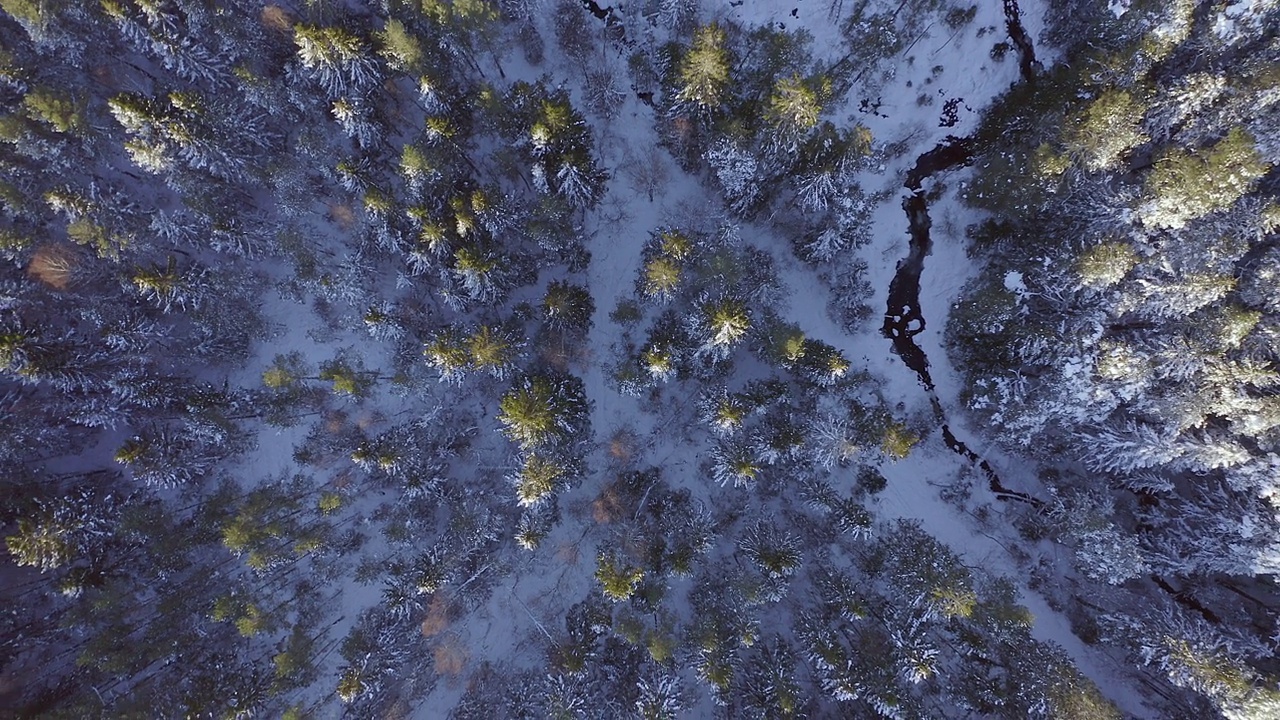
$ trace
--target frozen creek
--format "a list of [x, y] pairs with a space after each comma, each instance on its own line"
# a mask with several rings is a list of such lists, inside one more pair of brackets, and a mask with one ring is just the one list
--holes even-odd
[[[918, 377], [928, 393], [934, 412], [940, 423], [943, 439], [948, 448], [975, 464], [988, 480], [990, 489], [996, 498], [1004, 501], [1017, 500], [1039, 507], [1044, 503], [1028, 494], [1008, 489], [1002, 482], [993, 467], [954, 435], [948, 424], [929, 371], [929, 361], [923, 349], [915, 342], [914, 337], [924, 331], [927, 323], [920, 306], [920, 281], [925, 259], [932, 251], [931, 225], [923, 182], [938, 173], [968, 165], [978, 150], [973, 137], [948, 136], [937, 145], [919, 156], [903, 183], [909, 192], [902, 202], [908, 220], [910, 241], [908, 255], [899, 264], [889, 287], [887, 308], [882, 331], [892, 342], [893, 350]], [[1033, 82], [1040, 64], [1035, 58], [1033, 46], [1021, 22], [1017, 0], [1004, 0], [1004, 12], [1009, 35], [1017, 48], [1020, 61], [1020, 82]]]

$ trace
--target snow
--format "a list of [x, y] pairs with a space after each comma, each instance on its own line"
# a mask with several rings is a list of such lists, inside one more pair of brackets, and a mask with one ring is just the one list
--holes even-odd
[[[648, 463], [661, 465], [671, 485], [688, 487], [713, 502], [729, 502], [698, 476], [699, 448], [687, 439], [694, 406], [689, 400], [660, 416], [643, 411], [640, 400], [618, 394], [607, 382], [620, 329], [608, 318], [618, 298], [631, 296], [648, 232], [662, 225], [717, 217], [720, 203], [700, 178], [684, 173], [656, 143], [652, 110], [629, 93], [616, 120], [593, 123], [599, 155], [612, 178], [602, 202], [585, 219], [591, 261], [585, 273], [597, 305], [587, 344], [592, 353], [576, 368], [593, 403], [591, 419], [595, 443], [604, 448], [617, 430], [629, 429], [649, 444], [638, 451]], [[869, 192], [887, 193], [871, 211], [872, 243], [858, 251], [876, 294], [867, 301], [877, 312], [886, 305], [887, 287], [907, 249], [907, 222], [902, 209], [902, 178], [916, 156], [948, 136], [973, 132], [983, 106], [1017, 79], [1017, 60], [994, 61], [990, 47], [1005, 36], [1000, 3], [980, 3], [974, 22], [954, 32], [940, 23], [918, 30], [907, 56], [886, 61], [833, 110], [833, 119], [841, 124], [865, 123], [880, 147], [904, 141], [906, 150], [858, 178]], [[503, 572], [501, 583], [483, 605], [448, 628], [448, 641], [465, 650], [469, 670], [485, 659], [541, 667], [544, 638], [562, 631], [564, 606], [594, 591], [595, 542], [603, 535], [591, 521], [589, 503], [601, 487], [597, 477], [560, 498], [567, 517], [536, 552], [520, 556]], [[883, 467], [889, 488], [872, 508], [879, 520], [914, 519], [974, 565], [1018, 581], [1022, 601], [1035, 616], [1034, 637], [1061, 645], [1105, 694], [1131, 716], [1152, 717], [1112, 657], [1086, 645], [1071, 633], [1069, 621], [1026, 585], [1026, 566], [1010, 549], [1019, 539], [995, 509], [986, 523], [941, 499], [932, 483], [956, 476], [963, 464], [934, 433], [906, 459]], [[759, 222], [740, 226], [743, 241], [771, 253], [783, 287], [778, 312], [812, 337], [831, 343], [875, 379], [876, 390], [890, 406], [901, 405], [909, 417], [930, 414], [928, 395], [878, 332], [878, 317], [852, 336], [827, 316], [829, 288], [795, 257], [778, 230]], [[928, 326], [915, 339], [928, 355], [938, 396], [959, 437], [982, 437], [964, 424], [960, 402], [961, 380], [948, 361], [941, 334], [956, 296], [978, 270], [964, 252], [963, 228], [979, 219], [945, 189], [940, 200], [930, 202], [934, 248], [924, 267], [920, 305]], [[234, 386], [256, 387], [275, 354], [298, 350], [313, 367], [333, 357], [340, 343], [357, 347], [369, 369], [389, 367], [390, 346], [363, 338], [331, 337], [315, 312], [281, 296], [262, 309], [278, 326], [257, 351], [256, 361], [229, 378]], [[846, 45], [839, 29], [840, 4], [750, 0], [735, 7], [716, 3], [703, 16], [809, 31], [816, 54], [835, 60]], [[537, 19], [547, 41], [548, 67], [530, 67], [519, 56], [502, 58], [507, 80], [534, 80], [548, 68], [581, 105], [583, 72], [554, 49], [554, 34], [546, 17]], [[241, 464], [260, 476], [295, 469], [292, 453], [308, 429], [304, 423], [267, 436]], [[363, 610], [379, 602], [382, 584], [345, 584], [333, 604], [341, 621], [330, 629], [331, 637], [343, 638]], [[467, 686], [464, 678], [446, 679], [416, 705], [415, 717], [435, 718], [454, 705]], [[1037, 487], [1024, 462], [973, 443], [1017, 489]], [[650, 199], [627, 175], [637, 157], [658, 164], [668, 179]], [[378, 412], [391, 417], [410, 408], [383, 388], [377, 402]], [[1022, 4], [1031, 37], [1039, 36], [1040, 3], [1027, 0]], [[378, 535], [364, 547], [363, 556], [383, 558], [397, 551]], [[957, 124], [943, 128], [938, 121], [943, 102], [959, 98]], [[374, 493], [358, 499], [355, 513], [366, 520], [384, 498]], [[961, 170], [933, 179], [930, 191], [942, 189], [964, 177]], [[1005, 287], [1021, 295], [1027, 291], [1019, 273], [1005, 276]], [[319, 225], [313, 230], [338, 245], [340, 227]], [[875, 99], [876, 113], [859, 111], [861, 101]], [[336, 656], [321, 670], [336, 676]], [[607, 51], [600, 63], [620, 67]], [[603, 451], [592, 457], [593, 464], [603, 465]], [[997, 28], [979, 37], [977, 28]]]
[[1135, 717], [1155, 717], [1155, 711], [1147, 707], [1126, 682], [1124, 668], [1115, 658], [1088, 646], [1072, 633], [1069, 621], [1064, 614], [1051, 608], [1043, 596], [1026, 586], [1027, 567], [1015, 559], [1011, 546], [1026, 542], [1018, 538], [998, 535], [1008, 524], [995, 505], [992, 514], [996, 516], [980, 523], [969, 511], [959, 511], [939, 498], [936, 487], [930, 482], [957, 475], [961, 461], [938, 443], [930, 443], [929, 447], [913, 452], [910, 457], [882, 469], [890, 482], [877, 509], [878, 516], [888, 519], [919, 519], [924, 529], [964, 557], [966, 564], [980, 567], [993, 574], [1014, 580], [1019, 588], [1020, 602], [1034, 615], [1033, 638], [1060, 645], [1103, 693], [1129, 715]]
[[[972, 132], [982, 106], [1017, 79], [1016, 62], [1010, 58], [999, 64], [987, 54], [993, 40], [977, 38], [971, 29], [993, 25], [1003, 30], [1003, 16], [997, 3], [982, 4], [969, 30], [951, 37], [941, 34], [919, 38], [911, 50], [917, 62], [894, 65], [884, 72], [885, 82], [876, 88], [884, 116], [862, 114], [849, 119], [868, 125], [878, 141], [910, 140], [907, 151], [862, 181], [866, 187], [886, 186], [899, 191], [904, 173], [916, 156], [948, 135]], [[1071, 631], [1068, 619], [1025, 585], [1026, 568], [1013, 557], [1008, 545], [1024, 542], [998, 520], [991, 522], [1007, 536], [1001, 539], [940, 499], [929, 481], [954, 475], [960, 462], [934, 434], [905, 460], [881, 468], [889, 483], [884, 499], [873, 509], [881, 519], [918, 519], [926, 530], [976, 565], [1018, 581], [1022, 601], [1035, 616], [1034, 637], [1061, 645], [1090, 679], [1129, 716], [1155, 717], [1132, 688], [1121, 665], [1112, 656], [1085, 645]], [[941, 338], [945, 320], [961, 288], [976, 275], [977, 269], [964, 252], [963, 228], [980, 219], [949, 192], [931, 204], [933, 248], [922, 275], [920, 305], [929, 326], [914, 339], [927, 353], [938, 394], [958, 436], [980, 437], [963, 426], [959, 375], [949, 366]], [[903, 401], [917, 412], [926, 412], [928, 399], [914, 376], [889, 349], [889, 343], [874, 328], [850, 338], [820, 310], [827, 306], [827, 290], [776, 241], [744, 229], [744, 235], [772, 251], [784, 284], [785, 318], [798, 323], [807, 335], [830, 342], [856, 362], [861, 358], [890, 403]], [[898, 259], [906, 255], [907, 231], [901, 191], [877, 205], [871, 218], [874, 242], [859, 253], [869, 264], [868, 280], [877, 293], [868, 304], [881, 309]], [[942, 97], [960, 97], [973, 112], [962, 112], [955, 128], [940, 128], [933, 114], [917, 111], [916, 92], [929, 85]], [[1015, 487], [1037, 487], [1037, 481], [1028, 475], [1026, 463], [970, 442]], [[1022, 8], [1029, 36], [1038, 37], [1044, 15], [1038, 3], [1024, 2]], [[1019, 293], [1027, 291], [1020, 275], [1012, 273], [1004, 279], [1007, 288]], [[753, 20], [770, 19], [769, 3], [752, 2]], [[933, 184], [960, 182], [962, 171], [933, 180]], [[835, 23], [826, 22], [812, 32], [829, 34]], [[935, 76], [930, 68], [940, 65], [943, 71]], [[855, 104], [848, 98], [845, 111]]]
[[1024, 281], [1022, 273], [1017, 271], [1008, 271], [1003, 279], [1003, 286], [1020, 297], [1024, 297], [1027, 291], [1027, 288]]
[[1217, 14], [1212, 23], [1214, 33], [1225, 42], [1229, 44], [1256, 36], [1268, 13], [1273, 12], [1277, 6], [1276, 0], [1235, 0], [1216, 8]]

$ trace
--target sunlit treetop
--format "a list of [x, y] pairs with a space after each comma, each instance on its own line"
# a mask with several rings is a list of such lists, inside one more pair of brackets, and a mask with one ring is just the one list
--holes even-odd
[[709, 346], [726, 347], [736, 344], [744, 339], [750, 327], [750, 316], [745, 305], [741, 301], [727, 298], [721, 300], [710, 302], [703, 306], [702, 311], [710, 333], [706, 341]]
[[1096, 289], [1102, 289], [1120, 282], [1131, 269], [1136, 266], [1140, 258], [1137, 253], [1129, 244], [1122, 242], [1105, 242], [1087, 250], [1077, 259], [1076, 270], [1080, 284], [1085, 287]]
[[1066, 142], [1068, 149], [1080, 157], [1086, 170], [1096, 172], [1116, 166], [1122, 156], [1134, 147], [1145, 142], [1148, 138], [1141, 128], [1144, 106], [1126, 90], [1110, 89], [1105, 91], [1086, 108], [1077, 124], [1068, 130]]
[[404, 71], [414, 71], [422, 62], [424, 54], [420, 41], [405, 26], [402, 22], [393, 18], [388, 20], [384, 30], [376, 35], [380, 45], [379, 52], [393, 68]]
[[1256, 139], [1244, 128], [1236, 127], [1211, 147], [1194, 152], [1178, 147], [1168, 151], [1156, 161], [1156, 166], [1147, 177], [1146, 188], [1153, 199], [1141, 210], [1144, 222], [1156, 227], [1178, 229], [1193, 219], [1228, 208], [1253, 187], [1254, 183], [1268, 171], [1270, 166], [1256, 148]]
[[696, 29], [692, 44], [681, 60], [679, 71], [681, 87], [676, 98], [679, 102], [691, 104], [703, 111], [710, 111], [722, 104], [730, 79], [730, 71], [726, 32], [717, 24], [713, 23]]
[[661, 300], [666, 300], [671, 298], [680, 281], [682, 273], [679, 263], [669, 258], [660, 256], [651, 260], [645, 265], [644, 274], [644, 292], [646, 296]]
[[831, 91], [831, 83], [829, 78], [823, 77], [808, 79], [801, 78], [797, 73], [778, 80], [769, 99], [766, 115], [770, 123], [778, 130], [786, 134], [797, 135], [805, 133], [817, 126], [823, 107], [823, 103]]

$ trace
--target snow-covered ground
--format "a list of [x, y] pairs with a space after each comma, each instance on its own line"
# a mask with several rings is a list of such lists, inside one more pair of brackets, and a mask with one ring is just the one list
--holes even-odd
[[[900, 191], [877, 205], [871, 218], [872, 243], [858, 251], [868, 264], [868, 278], [876, 294], [868, 303], [877, 311], [885, 307], [888, 285], [907, 246], [907, 219], [902, 210], [902, 178], [916, 156], [949, 135], [962, 136], [974, 131], [982, 109], [1017, 80], [1018, 67], [1012, 54], [1002, 62], [990, 59], [991, 45], [1005, 37], [1002, 6], [995, 2], [981, 4], [973, 22], [954, 32], [945, 26], [928, 26], [914, 39], [907, 58], [893, 58], [874, 86], [878, 113], [859, 112], [858, 88], [832, 109], [832, 116], [867, 125], [879, 143], [908, 142], [907, 151], [861, 181], [870, 189], [894, 188]], [[1069, 620], [1025, 584], [1026, 566], [1009, 551], [1012, 544], [1025, 542], [997, 518], [985, 528], [972, 515], [938, 498], [936, 483], [959, 474], [963, 461], [944, 447], [939, 434], [933, 434], [905, 460], [882, 467], [890, 487], [873, 509], [881, 520], [913, 519], [975, 566], [1016, 580], [1024, 603], [1035, 617], [1033, 637], [1060, 645], [1111, 700], [1132, 717], [1153, 717], [1115, 658], [1086, 645], [1071, 633]], [[1025, 462], [990, 451], [980, 432], [964, 427], [959, 401], [959, 375], [949, 366], [941, 338], [952, 303], [977, 270], [965, 253], [964, 228], [980, 219], [949, 191], [931, 205], [934, 247], [921, 279], [920, 305], [929, 325], [916, 339], [929, 356], [937, 392], [957, 433], [971, 438], [997, 468], [1021, 487], [1036, 487]], [[807, 336], [829, 341], [878, 380], [878, 390], [892, 403], [901, 402], [921, 413], [928, 411], [928, 398], [915, 376], [890, 350], [890, 343], [880, 335], [877, 315], [859, 335], [849, 336], [827, 316], [828, 289], [791, 254], [784, 239], [757, 224], [740, 229], [745, 240], [772, 253], [781, 275], [784, 318], [798, 324]], [[715, 212], [715, 198], [671, 163], [671, 181], [653, 204], [633, 194], [623, 207], [633, 233], [597, 235], [592, 246], [591, 287], [627, 287], [639, 270], [641, 244], [648, 229], [661, 223], [672, 198]], [[712, 13], [745, 24], [779, 23], [790, 29], [800, 25], [813, 34], [815, 51], [842, 47], [838, 18], [820, 3], [798, 3], [793, 15], [786, 3], [753, 2]], [[962, 98], [962, 109], [955, 127], [940, 127], [937, 104], [921, 108], [917, 100], [923, 90], [941, 99]], [[614, 394], [594, 419], [599, 430], [632, 420], [631, 402]], [[647, 148], [653, 140], [647, 123], [628, 124], [620, 142]], [[1038, 2], [1023, 3], [1024, 22], [1031, 37], [1038, 37], [1042, 24]], [[605, 318], [598, 317], [592, 345], [608, 347]], [[935, 180], [954, 188], [967, 174], [959, 170]], [[630, 99], [623, 115], [642, 116], [648, 110]]]
[[[865, 124], [880, 147], [902, 143], [906, 150], [858, 179], [869, 192], [889, 191], [868, 217], [872, 241], [857, 252], [867, 262], [875, 316], [858, 334], [850, 335], [827, 316], [829, 290], [813, 270], [794, 259], [786, 240], [764, 222], [742, 225], [742, 239], [774, 256], [783, 290], [779, 313], [802, 328], [807, 336], [829, 342], [874, 378], [877, 392], [892, 406], [902, 404], [906, 416], [930, 413], [928, 395], [878, 331], [891, 277], [907, 248], [907, 220], [902, 210], [902, 179], [916, 156], [949, 135], [965, 136], [975, 128], [981, 110], [1018, 78], [1017, 58], [991, 59], [991, 45], [1006, 38], [1001, 3], [987, 0], [979, 4], [973, 21], [954, 30], [941, 23], [925, 23], [909, 40], [909, 49], [870, 72], [830, 109], [829, 117], [839, 125]], [[718, 216], [721, 203], [704, 181], [683, 172], [657, 145], [652, 109], [629, 93], [616, 119], [592, 124], [603, 165], [612, 178], [603, 201], [586, 215], [591, 262], [585, 274], [597, 304], [585, 362], [578, 368], [593, 404], [591, 421], [597, 451], [589, 460], [594, 469], [605, 466], [607, 447], [615, 433], [626, 428], [638, 436], [645, 463], [662, 465], [670, 483], [707, 493], [708, 482], [698, 476], [697, 446], [682, 441], [680, 419], [657, 418], [606, 385], [622, 330], [608, 318], [619, 298], [630, 296], [640, 269], [642, 248], [651, 230], [691, 213]], [[936, 484], [957, 477], [963, 464], [934, 433], [904, 460], [882, 467], [890, 486], [871, 507], [879, 520], [914, 519], [973, 566], [1014, 579], [1035, 619], [1034, 637], [1061, 645], [1104, 694], [1132, 717], [1153, 717], [1115, 660], [1072, 636], [1068, 620], [1025, 584], [1027, 566], [1009, 548], [1022, 540], [1001, 519], [997, 503], [987, 524], [938, 497]], [[542, 663], [545, 644], [561, 628], [565, 604], [592, 591], [596, 548], [589, 506], [601, 483], [591, 480], [560, 498], [565, 521], [544, 541], [544, 550], [523, 556], [509, 567], [486, 603], [448, 627], [446, 643], [458, 649], [468, 669], [487, 659], [535, 668]], [[958, 435], [978, 448], [1017, 489], [1036, 488], [1026, 462], [990, 451], [980, 428], [965, 428], [958, 400], [960, 382], [942, 346], [942, 333], [952, 302], [976, 270], [964, 251], [964, 228], [977, 219], [953, 192], [966, 173], [958, 170], [932, 180], [952, 188], [931, 204], [934, 248], [922, 274], [920, 301], [928, 328], [915, 339], [928, 354], [937, 393]], [[735, 5], [704, 2], [703, 18], [808, 30], [816, 54], [834, 63], [846, 50], [839, 23], [853, 4], [812, 0], [751, 0]], [[281, 331], [261, 346], [258, 361], [232, 382], [252, 386], [276, 353], [299, 349], [313, 365], [330, 358], [342, 342], [316, 342], [319, 320], [310, 309], [283, 298], [266, 309]], [[556, 50], [549, 18], [539, 17], [548, 57], [540, 67], [529, 67], [516, 51], [501, 59], [507, 80], [533, 80], [546, 71], [581, 99], [583, 72]], [[244, 464], [269, 473], [287, 469], [304, 429], [294, 427], [267, 438]], [[344, 586], [334, 611], [343, 621], [331, 628], [336, 638], [346, 633], [361, 611], [380, 600], [379, 584]], [[465, 671], [446, 675], [416, 707], [416, 718], [441, 718], [466, 689]], [[651, 199], [629, 180], [629, 166], [641, 161], [659, 163], [667, 178]], [[359, 339], [366, 366], [377, 369], [386, 359], [388, 347]], [[1040, 2], [1023, 2], [1024, 20], [1032, 39], [1040, 33]], [[938, 122], [944, 102], [959, 98], [957, 124], [945, 128]], [[379, 410], [387, 415], [401, 410], [384, 389]], [[377, 537], [363, 551], [376, 557], [388, 549]], [[615, 54], [605, 49], [600, 62], [624, 67]], [[985, 487], [974, 489], [978, 504], [991, 503]], [[371, 498], [358, 511], [371, 514], [379, 498]], [[583, 23], [596, 22], [584, 12]]]

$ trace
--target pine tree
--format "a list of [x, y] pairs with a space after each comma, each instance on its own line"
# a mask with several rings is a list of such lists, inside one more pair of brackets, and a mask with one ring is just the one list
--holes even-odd
[[683, 55], [679, 64], [679, 88], [675, 97], [676, 103], [692, 105], [699, 113], [708, 113], [718, 109], [727, 98], [727, 92], [730, 79], [730, 65], [726, 33], [717, 23], [696, 28], [692, 44]]
[[571, 439], [575, 433], [580, 432], [585, 421], [588, 405], [581, 381], [571, 376], [555, 377], [544, 375], [531, 375], [518, 380], [500, 401], [498, 418], [507, 437], [527, 451], [550, 445], [555, 445]]
[[171, 488], [190, 484], [206, 476], [223, 454], [216, 449], [166, 428], [146, 429], [125, 441], [115, 453], [114, 460], [129, 470], [133, 477], [141, 482], [163, 488]]
[[765, 116], [775, 133], [767, 142], [783, 152], [794, 153], [799, 149], [802, 138], [817, 126], [824, 102], [831, 93], [831, 80], [825, 77], [801, 78], [797, 73], [777, 80], [769, 98]]
[[364, 328], [374, 340], [395, 342], [404, 337], [406, 330], [395, 305], [387, 301], [378, 301], [369, 306], [363, 316]]
[[653, 344], [642, 351], [639, 360], [641, 366], [654, 382], [667, 382], [676, 376], [676, 359], [674, 350], [667, 344]]
[[521, 514], [515, 532], [515, 541], [524, 549], [530, 551], [536, 550], [552, 529], [556, 518], [557, 511], [554, 502], [546, 502], [525, 509]]
[[471, 359], [466, 340], [454, 326], [447, 326], [435, 332], [431, 340], [424, 345], [423, 354], [428, 364], [435, 368], [440, 374], [440, 380], [456, 382], [461, 380], [465, 371], [469, 368]]
[[711, 473], [714, 480], [723, 486], [732, 483], [734, 487], [749, 487], [759, 479], [763, 471], [763, 464], [745, 444], [732, 442], [720, 442], [713, 447], [711, 453]]
[[764, 324], [763, 333], [762, 356], [766, 361], [788, 368], [795, 367], [804, 357], [808, 348], [807, 340], [804, 333], [797, 324], [783, 322], [775, 318], [767, 318]]
[[133, 288], [141, 295], [166, 313], [179, 309], [184, 311], [199, 308], [204, 302], [210, 292], [208, 271], [197, 266], [178, 270], [175, 257], [170, 255], [166, 266], [153, 265], [149, 268], [136, 268], [129, 281]]
[[748, 331], [751, 327], [750, 315], [744, 303], [734, 298], [726, 297], [716, 300], [710, 300], [702, 303], [699, 309], [698, 321], [701, 328], [702, 351], [726, 357], [732, 348], [744, 340]]
[[682, 269], [677, 260], [663, 256], [657, 256], [645, 263], [642, 290], [645, 296], [663, 302], [671, 301], [682, 277]]
[[[504, 260], [495, 249], [478, 244], [460, 246], [454, 251], [452, 272], [472, 300], [483, 303], [491, 303], [497, 301], [506, 288], [506, 279], [501, 269], [504, 264]], [[467, 235], [461, 231], [464, 226], [470, 228], [469, 219], [459, 216], [459, 235]]]
[[410, 74], [416, 73], [424, 61], [424, 52], [420, 41], [399, 19], [389, 18], [382, 32], [376, 34], [380, 47], [379, 52], [393, 69]]
[[1122, 242], [1110, 242], [1097, 245], [1082, 253], [1076, 263], [1076, 272], [1081, 286], [1098, 290], [1103, 290], [1120, 282], [1138, 263], [1140, 258], [1130, 245]]
[[706, 151], [704, 158], [714, 173], [722, 192], [727, 207], [736, 215], [748, 217], [757, 206], [760, 200], [762, 170], [760, 160], [751, 150], [743, 148], [730, 139], [720, 139]]
[[48, 87], [35, 86], [23, 98], [23, 104], [26, 111], [33, 119], [37, 119], [51, 127], [57, 132], [83, 136], [88, 130], [88, 122], [86, 118], [86, 102]]
[[678, 676], [665, 673], [656, 678], [640, 678], [636, 684], [638, 696], [635, 702], [636, 715], [642, 720], [676, 720], [686, 707]]
[[780, 636], [775, 635], [769, 641], [762, 643], [758, 651], [749, 656], [744, 664], [743, 672], [737, 681], [742, 688], [745, 704], [752, 716], [776, 718], [790, 720], [804, 717], [805, 698], [796, 677], [796, 657], [791, 647]]
[[1069, 128], [1066, 142], [1067, 148], [1082, 158], [1085, 168], [1091, 172], [1098, 172], [1114, 167], [1129, 150], [1147, 141], [1147, 136], [1141, 129], [1143, 106], [1127, 91], [1116, 89], [1107, 89], [1091, 102], [1074, 128]]
[[501, 328], [494, 328], [487, 325], [480, 325], [468, 337], [466, 343], [470, 364], [477, 371], [487, 372], [497, 379], [502, 380], [514, 369], [519, 346], [508, 330]]
[[1141, 211], [1144, 222], [1158, 228], [1181, 228], [1189, 221], [1211, 212], [1225, 210], [1251, 189], [1255, 181], [1267, 173], [1269, 164], [1256, 148], [1256, 142], [1250, 132], [1235, 126], [1218, 142], [1202, 151], [1190, 152], [1182, 148], [1175, 148], [1165, 153], [1147, 178], [1146, 189], [1152, 199]]
[[543, 314], [549, 327], [559, 330], [580, 332], [589, 329], [595, 309], [594, 301], [588, 289], [565, 281], [552, 281], [548, 286], [542, 305]]
[[806, 339], [796, 364], [797, 371], [808, 380], [820, 386], [831, 386], [845, 378], [852, 365], [839, 350], [827, 343], [818, 340]]
[[598, 555], [595, 577], [600, 584], [605, 597], [615, 602], [626, 600], [632, 596], [645, 576], [644, 570], [627, 564], [614, 554], [602, 552]]
[[357, 357], [348, 357], [340, 352], [338, 357], [320, 364], [318, 376], [320, 380], [331, 382], [334, 394], [361, 399], [367, 396], [376, 383], [378, 373], [365, 370], [362, 361]]
[[920, 438], [902, 423], [894, 422], [889, 422], [882, 431], [880, 446], [882, 453], [891, 460], [900, 460], [906, 458], [914, 446], [919, 443]]
[[553, 460], [530, 454], [523, 459], [521, 467], [511, 479], [516, 487], [518, 504], [525, 507], [534, 507], [546, 501], [557, 489], [566, 473], [566, 468]]
[[717, 435], [732, 436], [742, 428], [747, 417], [751, 410], [749, 403], [737, 394], [731, 394], [722, 390], [705, 395], [700, 402], [701, 417]]
[[298, 24], [293, 27], [294, 40], [298, 49], [298, 57], [302, 66], [332, 98], [357, 95], [378, 82], [380, 74], [377, 63], [366, 42], [354, 33], [337, 26], [324, 27], [313, 25]]
[[335, 692], [341, 701], [348, 704], [352, 703], [369, 690], [363, 679], [359, 670], [355, 668], [346, 668], [341, 675]]
[[472, 65], [476, 63], [475, 57], [481, 46], [493, 52], [494, 32], [499, 26], [500, 14], [496, 4], [487, 0], [422, 0], [422, 13], [443, 31], [439, 41], [450, 51], [470, 58]]
[[43, 573], [85, 560], [94, 561], [94, 555], [100, 555], [115, 532], [121, 515], [122, 501], [117, 496], [101, 494], [88, 487], [78, 487], [54, 497], [35, 499], [32, 511], [19, 518], [16, 533], [5, 538], [6, 547], [17, 565], [35, 567]]
[[1237, 280], [1232, 274], [1207, 272], [1192, 272], [1173, 277], [1165, 277], [1157, 279], [1143, 279], [1138, 281], [1134, 301], [1139, 304], [1137, 310], [1142, 314], [1154, 319], [1185, 317], [1202, 308], [1217, 302], [1227, 296], [1236, 286]]
[[[330, 113], [346, 135], [356, 141], [360, 148], [369, 149], [378, 145], [384, 137], [384, 129], [378, 120], [373, 106], [358, 98], [343, 98], [335, 99], [330, 107]], [[365, 202], [367, 210], [378, 210], [383, 208], [376, 188], [367, 188]]]
[[779, 529], [771, 523], [761, 520], [748, 529], [738, 543], [739, 549], [768, 577], [774, 579], [783, 579], [792, 576], [800, 566], [802, 559], [799, 549], [798, 538]]

